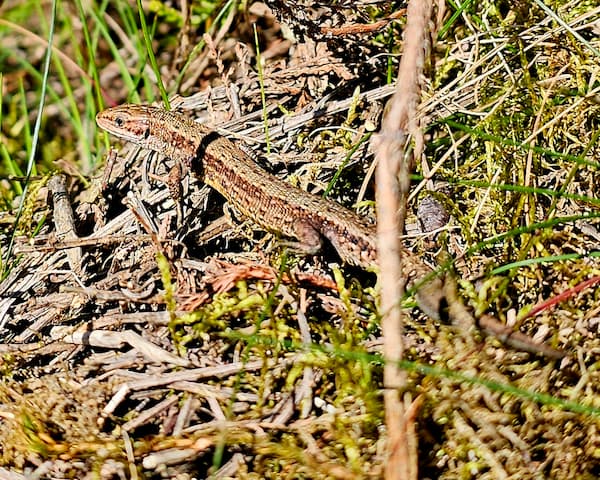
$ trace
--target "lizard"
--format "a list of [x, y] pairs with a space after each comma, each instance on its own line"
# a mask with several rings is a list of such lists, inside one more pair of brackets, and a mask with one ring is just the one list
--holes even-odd
[[[252, 158], [229, 139], [179, 113], [148, 105], [126, 104], [107, 109], [97, 114], [96, 121], [101, 128], [117, 137], [180, 162], [197, 178], [219, 192], [232, 206], [266, 230], [299, 240], [298, 246], [307, 254], [314, 254], [321, 248], [323, 239], [327, 239], [345, 263], [367, 269], [375, 268], [377, 262], [376, 229], [356, 213], [335, 202], [307, 192], [284, 181], [260, 167]], [[441, 317], [444, 306], [442, 279], [432, 274], [432, 269], [405, 247], [402, 252], [405, 272], [410, 275], [413, 285], [429, 277], [419, 288], [416, 296], [419, 307], [434, 320]]]
[[[218, 191], [233, 207], [265, 229], [284, 236], [297, 239], [305, 253], [315, 253], [321, 248], [323, 239], [330, 242], [345, 263], [367, 269], [373, 269], [377, 264], [376, 228], [354, 212], [335, 202], [310, 193], [288, 183], [263, 169], [245, 152], [228, 139], [207, 126], [197, 123], [183, 114], [148, 105], [126, 104], [100, 111], [95, 118], [99, 127], [117, 137], [180, 162], [197, 178]], [[416, 287], [415, 297], [421, 310], [432, 319], [438, 320], [448, 317], [456, 324], [476, 323], [455, 293], [456, 287], [448, 277], [438, 276], [419, 256], [403, 246], [401, 253], [404, 273], [410, 280], [408, 284]], [[566, 355], [543, 344], [537, 344], [519, 332], [513, 332], [514, 339], [505, 339], [506, 343], [512, 343], [523, 349], [555, 358]]]

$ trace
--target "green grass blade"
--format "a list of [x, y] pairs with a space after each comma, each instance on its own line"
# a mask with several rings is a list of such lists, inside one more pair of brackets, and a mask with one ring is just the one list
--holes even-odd
[[[52, 45], [56, 20], [57, 0], [52, 0], [51, 15], [48, 43], [46, 50], [40, 96], [38, 108], [27, 166], [26, 177], [22, 195], [18, 210], [16, 215], [14, 228], [11, 234], [10, 239], [5, 255], [6, 260], [2, 266], [9, 265], [9, 261], [12, 251], [15, 237], [18, 228], [19, 220], [22, 214], [28, 189], [29, 181], [31, 175], [34, 168], [35, 157], [41, 124], [49, 75], [50, 64], [52, 57]], [[5, 276], [6, 269], [0, 273], [1, 278]]]

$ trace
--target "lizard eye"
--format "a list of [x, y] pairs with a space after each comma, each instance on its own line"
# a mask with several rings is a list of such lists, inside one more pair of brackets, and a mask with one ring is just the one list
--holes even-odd
[[114, 121], [115, 125], [118, 127], [122, 127], [124, 123], [124, 120], [120, 117], [116, 117]]

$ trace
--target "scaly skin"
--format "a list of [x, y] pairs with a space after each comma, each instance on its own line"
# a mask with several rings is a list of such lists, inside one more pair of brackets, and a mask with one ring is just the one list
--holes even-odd
[[[331, 243], [344, 262], [364, 268], [373, 268], [377, 263], [376, 232], [374, 226], [367, 224], [358, 215], [336, 203], [311, 194], [287, 183], [265, 171], [228, 139], [180, 114], [155, 107], [139, 105], [121, 105], [99, 113], [96, 118], [99, 126], [117, 137], [184, 163], [195, 176], [218, 191], [239, 211], [266, 229], [298, 240], [306, 252], [315, 253], [320, 247], [323, 236]], [[443, 283], [440, 278], [433, 277], [419, 287], [417, 299], [422, 310], [431, 317], [438, 319], [444, 302]], [[431, 269], [406, 248], [402, 254], [406, 273], [411, 279], [411, 283], [416, 283], [431, 273]]]

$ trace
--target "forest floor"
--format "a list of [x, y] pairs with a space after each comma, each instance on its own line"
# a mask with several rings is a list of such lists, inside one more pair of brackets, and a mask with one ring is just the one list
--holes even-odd
[[[377, 272], [344, 265], [331, 247], [303, 256], [226, 205], [222, 197], [196, 179], [184, 176], [182, 204], [174, 202], [164, 181], [172, 162], [106, 135], [94, 123], [97, 111], [123, 103], [159, 103], [167, 97], [172, 106], [238, 142], [267, 170], [301, 188], [342, 204], [375, 222], [375, 140], [396, 85], [407, 10], [399, 2], [334, 2], [330, 5], [291, 0], [259, 2], [143, 2], [142, 17], [133, 2], [58, 2], [53, 23], [53, 2], [7, 0], [0, 3], [0, 478], [311, 478], [382, 478], [387, 457], [381, 319]], [[533, 1], [438, 3], [430, 21], [418, 116], [425, 147], [414, 163], [403, 243], [435, 271], [455, 276], [460, 296], [475, 318], [492, 317], [510, 330], [564, 353], [558, 360], [510, 346], [474, 325], [468, 329], [423, 314], [410, 289], [403, 300], [405, 392], [411, 447], [417, 453], [414, 479], [591, 479], [600, 477], [600, 233], [598, 187], [600, 160], [600, 9], [595, 2]], [[55, 46], [46, 72], [48, 40]]]

